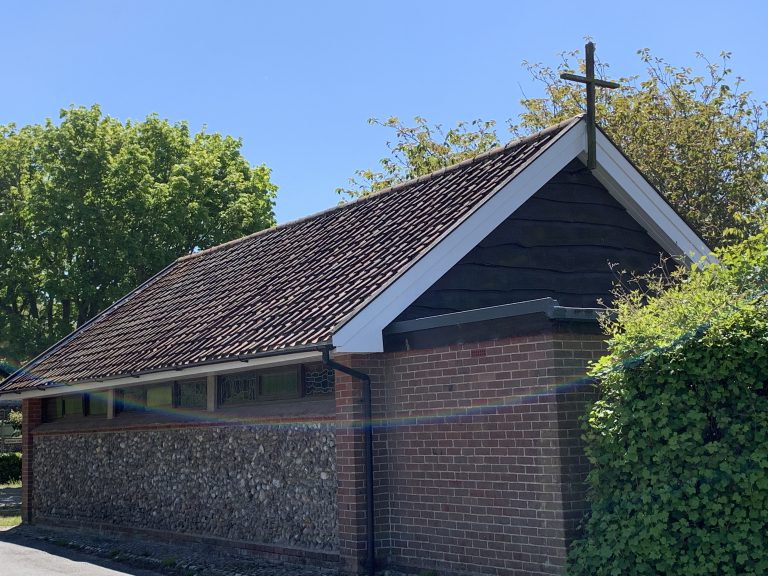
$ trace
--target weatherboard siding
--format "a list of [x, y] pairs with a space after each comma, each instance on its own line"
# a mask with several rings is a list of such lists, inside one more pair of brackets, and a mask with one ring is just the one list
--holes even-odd
[[398, 317], [398, 321], [546, 297], [554, 297], [562, 306], [597, 307], [599, 301], [610, 302], [611, 289], [619, 271], [646, 272], [668, 255], [606, 190], [578, 160], [574, 160], [508, 218]]

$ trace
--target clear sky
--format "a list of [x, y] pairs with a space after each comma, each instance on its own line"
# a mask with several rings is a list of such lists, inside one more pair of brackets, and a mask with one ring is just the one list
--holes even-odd
[[732, 66], [759, 100], [768, 99], [766, 24], [768, 1], [600, 1], [399, 1], [301, 2], [126, 0], [4, 1], [2, 5], [0, 122], [21, 125], [56, 118], [61, 107], [99, 103], [106, 114], [122, 119], [141, 119], [153, 111], [170, 120], [187, 120], [194, 131], [202, 127], [243, 138], [243, 154], [253, 164], [268, 164], [279, 189], [276, 211], [279, 223], [337, 204], [336, 186], [344, 185], [356, 168], [373, 168], [386, 152], [387, 131], [367, 125], [367, 118], [395, 115], [405, 119], [420, 115], [447, 125], [476, 118], [495, 119], [501, 123], [519, 113], [522, 94], [538, 95], [521, 63], [525, 60], [557, 65], [559, 52], [583, 48], [585, 35], [594, 38], [599, 59], [610, 63], [613, 76], [628, 75], [642, 70], [636, 51], [646, 46], [675, 65], [694, 65], [697, 50], [715, 59], [722, 49], [733, 52]]

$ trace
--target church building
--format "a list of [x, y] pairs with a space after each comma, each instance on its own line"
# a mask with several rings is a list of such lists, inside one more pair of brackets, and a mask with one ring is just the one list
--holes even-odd
[[597, 316], [610, 298], [617, 271], [644, 273], [664, 259], [691, 261], [711, 257], [707, 246], [602, 131], [595, 132], [595, 169], [587, 168], [588, 122], [577, 117], [467, 161], [340, 206], [179, 259], [0, 383], [0, 399], [23, 400], [23, 521], [34, 524], [96, 529], [229, 546], [274, 558], [340, 568], [350, 574], [391, 567], [441, 574], [559, 575], [586, 508], [584, 480], [589, 467], [581, 443], [581, 418], [596, 392], [586, 368], [605, 351]]

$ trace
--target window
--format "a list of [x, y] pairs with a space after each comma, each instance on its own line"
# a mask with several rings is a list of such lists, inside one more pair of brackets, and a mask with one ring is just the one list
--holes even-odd
[[96, 393], [87, 394], [85, 398], [86, 404], [86, 414], [89, 416], [107, 416], [107, 399], [106, 392], [94, 392]]
[[174, 391], [175, 400], [174, 401], [174, 406], [186, 409], [207, 409], [207, 378], [175, 382]]
[[154, 384], [146, 386], [146, 406], [148, 409], [165, 408], [169, 408], [173, 407], [173, 388], [172, 383], [168, 382], [166, 383]]
[[296, 367], [291, 369], [264, 373], [260, 375], [260, 396], [263, 398], [292, 398], [300, 396], [299, 383], [299, 375]]
[[146, 408], [146, 388], [142, 385], [120, 389], [116, 395], [116, 412], [143, 412]]
[[252, 371], [218, 376], [217, 396], [218, 406], [232, 406], [250, 404], [266, 400], [296, 398], [301, 395], [299, 369], [298, 365], [265, 371]]
[[46, 398], [43, 402], [43, 417], [45, 421], [49, 422], [64, 416], [64, 407], [63, 398], [59, 397], [60, 398]]
[[82, 395], [69, 395], [63, 397], [63, 410], [64, 416], [73, 416], [77, 415], [81, 416], [84, 414], [83, 397]]
[[45, 421], [50, 421], [64, 417], [77, 416], [84, 416], [84, 395], [80, 394], [52, 398], [48, 398], [44, 400], [43, 407], [43, 417]]
[[[331, 394], [334, 389], [334, 371], [321, 364], [297, 365], [261, 370], [253, 370], [218, 376], [216, 383], [216, 394], [217, 406], [238, 406], [270, 401]], [[114, 391], [114, 414], [172, 410], [178, 408], [184, 410], [206, 410], [208, 403], [208, 377], [199, 377], [185, 380], [169, 381], [123, 387]], [[99, 391], [85, 394], [46, 399], [44, 403], [44, 419], [48, 421], [72, 415], [106, 417], [108, 412], [107, 391]]]
[[303, 366], [303, 394], [306, 396], [315, 396], [333, 393], [335, 388], [335, 374], [333, 369], [329, 368], [322, 364]]

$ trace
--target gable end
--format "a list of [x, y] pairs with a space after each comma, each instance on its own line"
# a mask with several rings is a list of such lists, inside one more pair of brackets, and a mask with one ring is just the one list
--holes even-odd
[[574, 159], [398, 316], [397, 321], [488, 307], [549, 297], [568, 307], [593, 308], [611, 301], [611, 289], [620, 271], [644, 273], [669, 256], [609, 193], [580, 161]]

